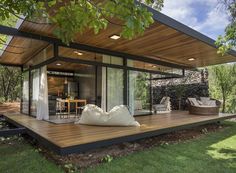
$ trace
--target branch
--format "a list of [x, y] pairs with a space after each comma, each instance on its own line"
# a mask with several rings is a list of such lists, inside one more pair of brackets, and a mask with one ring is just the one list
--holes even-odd
[[26, 19], [14, 13], [10, 10], [2, 5], [0, 5], [0, 9], [1, 7], [2, 9], [7, 11], [11, 14], [18, 18], [18, 19], [22, 19], [21, 20], [36, 24], [40, 24], [49, 25], [52, 23], [41, 22], [37, 22]]

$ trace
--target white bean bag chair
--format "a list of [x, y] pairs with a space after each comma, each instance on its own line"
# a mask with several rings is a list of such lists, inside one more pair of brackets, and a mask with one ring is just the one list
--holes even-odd
[[104, 111], [96, 105], [95, 105], [90, 104], [86, 105], [82, 113], [81, 117], [78, 122], [74, 122], [76, 123], [89, 125], [108, 126], [140, 126], [140, 125], [134, 118], [130, 113], [126, 106], [125, 105], [115, 106], [111, 111], [107, 112]]

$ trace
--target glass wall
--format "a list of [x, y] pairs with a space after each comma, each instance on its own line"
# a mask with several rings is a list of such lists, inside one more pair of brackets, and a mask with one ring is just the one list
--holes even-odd
[[[56, 105], [57, 99], [66, 99], [75, 100], [79, 99], [86, 100], [88, 104], [96, 104], [96, 81], [95, 83], [96, 77], [96, 68], [95, 66], [83, 64], [66, 62], [60, 61], [56, 62], [48, 65], [48, 91], [49, 107], [49, 111], [50, 115], [56, 115]], [[75, 103], [70, 103], [70, 110], [71, 114], [75, 114]], [[65, 114], [67, 110], [63, 110]], [[68, 105], [66, 104], [66, 109]]]
[[[59, 57], [65, 57], [60, 60], [47, 65], [48, 71], [48, 88], [49, 110], [51, 115], [56, 115], [56, 101], [58, 98], [67, 99], [85, 99], [87, 103], [96, 104], [104, 110], [109, 111], [115, 106], [127, 103], [130, 110], [133, 115], [142, 115], [151, 113], [151, 74], [162, 72], [161, 75], [154, 75], [154, 78], [165, 78], [166, 73], [171, 78], [173, 73], [182, 75], [182, 69], [177, 69], [156, 64], [149, 63], [136, 60], [127, 59], [127, 66], [124, 66], [124, 58], [107, 55], [59, 46]], [[35, 116], [37, 111], [37, 103], [39, 92], [39, 69], [31, 70], [31, 77], [30, 81], [28, 72], [24, 74], [23, 92], [23, 112], [28, 114], [29, 108], [29, 97], [31, 100], [31, 108], [30, 106], [31, 115]], [[50, 45], [41, 51], [33, 58], [25, 64], [27, 67], [36, 65], [44, 61], [54, 57], [53, 45]], [[31, 85], [29, 96], [29, 80]]]
[[150, 75], [149, 73], [134, 71], [128, 71], [128, 95], [129, 101], [128, 103], [130, 111], [133, 115], [139, 115], [150, 114], [151, 112], [150, 107], [151, 109], [151, 102], [150, 104], [151, 98], [150, 99], [151, 96], [150, 91], [151, 93], [150, 84]]

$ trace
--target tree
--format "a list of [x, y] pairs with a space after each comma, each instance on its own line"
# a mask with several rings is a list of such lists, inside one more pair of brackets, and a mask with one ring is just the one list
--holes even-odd
[[154, 22], [152, 17], [152, 13], [149, 12], [142, 3], [152, 6], [159, 10], [163, 7], [163, 0], [111, 0], [98, 1], [88, 0], [40, 0], [27, 0], [23, 1], [9, 0], [1, 0], [0, 5], [0, 17], [3, 21], [7, 19], [12, 15], [16, 16], [17, 18], [21, 18], [21, 15], [28, 16], [25, 20], [39, 24], [50, 24], [55, 25], [54, 34], [64, 42], [64, 43], [69, 44], [77, 33], [83, 33], [85, 30], [90, 29], [94, 30], [95, 33], [99, 33], [100, 30], [106, 29], [108, 23], [120, 26], [122, 30], [120, 34], [123, 37], [127, 39], [132, 39], [139, 35], [143, 34], [144, 30], [150, 26]]
[[236, 85], [236, 76], [235, 78], [236, 72], [236, 66], [235, 64], [233, 65], [221, 65], [215, 66], [209, 69], [211, 77], [214, 81], [211, 80], [210, 83], [211, 81], [210, 85], [212, 85], [215, 87], [214, 90], [218, 90], [217, 89], [221, 92], [222, 104], [222, 112], [226, 112], [226, 102], [233, 90], [233, 89]]
[[0, 66], [0, 97], [4, 102], [9, 101], [14, 101], [18, 98], [20, 97], [20, 93], [21, 86], [20, 88], [21, 78], [21, 71], [19, 68], [13, 67]]
[[221, 0], [225, 7], [227, 12], [228, 12], [229, 16], [230, 22], [226, 28], [225, 29], [225, 33], [223, 36], [219, 36], [216, 42], [216, 45], [219, 47], [218, 52], [219, 53], [220, 53], [223, 55], [228, 51], [231, 49], [234, 49], [236, 46], [236, 0]]

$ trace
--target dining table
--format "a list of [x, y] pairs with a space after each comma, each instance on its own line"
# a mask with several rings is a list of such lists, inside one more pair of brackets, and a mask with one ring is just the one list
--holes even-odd
[[71, 103], [75, 103], [77, 105], [75, 105], [77, 109], [79, 103], [83, 103], [81, 104], [86, 105], [87, 104], [87, 100], [85, 99], [62, 99], [59, 101], [66, 103], [67, 103], [68, 107], [67, 105], [68, 111], [68, 115], [70, 115], [70, 113]]

